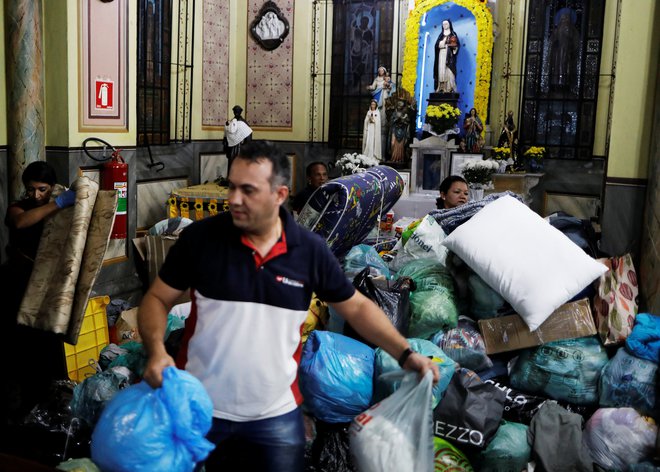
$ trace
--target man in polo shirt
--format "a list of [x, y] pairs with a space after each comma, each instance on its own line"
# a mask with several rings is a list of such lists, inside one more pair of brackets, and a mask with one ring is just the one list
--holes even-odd
[[189, 371], [203, 383], [214, 404], [213, 425], [208, 438], [218, 446], [206, 462], [207, 470], [302, 471], [305, 439], [300, 406], [302, 399], [298, 388], [297, 371], [301, 353], [301, 331], [313, 291], [332, 306], [366, 339], [382, 348], [400, 361], [405, 368], [424, 373], [431, 369], [436, 382], [440, 373], [430, 359], [411, 351], [409, 345], [375, 304], [355, 290], [322, 239], [299, 226], [282, 206], [288, 196], [287, 184], [291, 173], [287, 156], [272, 143], [254, 141], [243, 147], [232, 165], [229, 176], [229, 212], [195, 222], [187, 227], [169, 253], [159, 275], [144, 297], [139, 310], [139, 329], [149, 356], [143, 377], [153, 388], [162, 385], [162, 369], [176, 363], [166, 352], [163, 341], [169, 310], [183, 291], [190, 289], [192, 306], [176, 365]]

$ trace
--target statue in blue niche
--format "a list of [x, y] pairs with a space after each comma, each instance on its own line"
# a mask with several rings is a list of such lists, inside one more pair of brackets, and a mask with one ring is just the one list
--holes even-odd
[[456, 78], [456, 69], [457, 57], [460, 47], [458, 36], [454, 32], [451, 20], [445, 19], [442, 23], [442, 30], [435, 45], [434, 85], [435, 93], [457, 93]]

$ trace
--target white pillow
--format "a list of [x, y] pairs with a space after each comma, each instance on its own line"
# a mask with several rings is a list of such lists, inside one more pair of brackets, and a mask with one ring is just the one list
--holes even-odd
[[510, 196], [504, 196], [488, 204], [474, 215], [471, 219], [454, 230], [442, 243], [464, 261], [492, 288], [507, 300], [533, 331], [549, 317], [555, 309], [575, 296], [595, 279], [609, 269], [589, 256], [567, 237], [522, 203]]

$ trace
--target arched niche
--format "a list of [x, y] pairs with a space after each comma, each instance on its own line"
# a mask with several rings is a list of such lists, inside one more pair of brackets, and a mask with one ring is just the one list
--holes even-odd
[[464, 115], [474, 106], [483, 122], [487, 121], [488, 104], [492, 63], [493, 32], [492, 27], [492, 15], [485, 0], [417, 0], [414, 9], [410, 12], [406, 24], [402, 86], [414, 97], [418, 104], [417, 129], [421, 128], [429, 94], [434, 91], [433, 70], [435, 63], [435, 44], [442, 30], [442, 20], [450, 19], [460, 42], [460, 48], [457, 59], [457, 85], [459, 96], [458, 107]]

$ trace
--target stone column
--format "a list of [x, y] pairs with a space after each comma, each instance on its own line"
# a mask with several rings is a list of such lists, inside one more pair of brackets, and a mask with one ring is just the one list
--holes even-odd
[[45, 159], [44, 96], [42, 25], [42, 10], [41, 1], [27, 0], [5, 0], [5, 7], [7, 96], [7, 115], [9, 151], [8, 156], [8, 188], [10, 201], [18, 199], [23, 189], [21, 178], [24, 169], [31, 162]]

